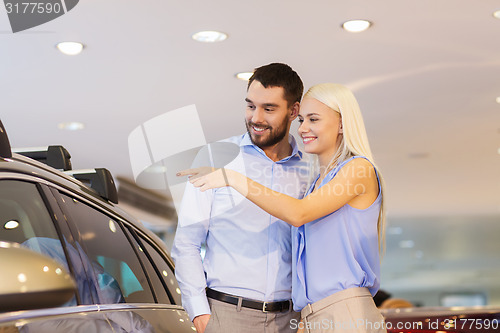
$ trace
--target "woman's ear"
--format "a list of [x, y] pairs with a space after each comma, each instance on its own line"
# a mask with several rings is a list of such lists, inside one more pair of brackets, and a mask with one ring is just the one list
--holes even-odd
[[339, 127], [339, 132], [337, 133], [342, 134], [343, 134], [343, 128], [342, 123], [340, 120]]

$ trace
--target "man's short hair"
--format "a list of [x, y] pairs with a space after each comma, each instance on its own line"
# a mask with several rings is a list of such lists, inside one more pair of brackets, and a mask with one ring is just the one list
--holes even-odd
[[284, 99], [287, 100], [288, 106], [289, 108], [296, 102], [300, 102], [303, 92], [303, 84], [298, 74], [289, 66], [282, 63], [273, 63], [256, 68], [248, 83], [247, 91], [253, 81], [259, 81], [265, 88], [272, 87], [282, 87], [284, 90]]

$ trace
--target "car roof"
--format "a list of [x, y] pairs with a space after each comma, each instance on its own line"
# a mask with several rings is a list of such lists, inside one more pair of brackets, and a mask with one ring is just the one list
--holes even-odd
[[[0, 119], [0, 173], [13, 173], [22, 174], [38, 178], [42, 183], [45, 182], [57, 185], [72, 193], [79, 195], [109, 214], [115, 216], [124, 222], [133, 226], [139, 231], [144, 234], [160, 248], [173, 267], [174, 264], [169, 255], [165, 244], [160, 238], [147, 228], [138, 220], [108, 200], [118, 203], [115, 184], [109, 171], [105, 170], [110, 181], [104, 186], [111, 186], [114, 197], [106, 196], [82, 182], [67, 174], [57, 169], [21, 154], [13, 153], [7, 133]], [[71, 163], [69, 162], [70, 154], [61, 146], [57, 146], [63, 158], [68, 160], [63, 162], [63, 166], [71, 168]]]
[[32, 159], [19, 154], [13, 153], [11, 158], [4, 158], [0, 157], [0, 173], [8, 172], [27, 175], [38, 178], [42, 182], [46, 182], [60, 186], [70, 192], [81, 196], [98, 206], [109, 214], [114, 215], [123, 221], [133, 226], [149, 237], [159, 247], [166, 253], [168, 253], [166, 246], [153, 232], [146, 228], [141, 222], [118, 206], [102, 198], [97, 192], [80, 181], [56, 169]]

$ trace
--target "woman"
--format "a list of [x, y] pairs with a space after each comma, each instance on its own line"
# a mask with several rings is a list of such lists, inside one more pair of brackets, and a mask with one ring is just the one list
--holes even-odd
[[314, 86], [304, 95], [299, 114], [299, 133], [303, 140], [306, 153], [317, 154], [320, 172], [303, 199], [296, 199], [270, 189], [232, 170], [220, 169], [207, 174], [203, 168], [183, 171], [177, 175], [191, 175], [190, 182], [203, 191], [224, 186], [230, 186], [269, 213], [292, 225], [293, 253], [293, 280], [292, 295], [295, 311], [301, 311], [302, 322], [297, 327], [314, 332], [385, 332], [383, 320], [372, 299], [379, 287], [380, 267], [379, 252], [384, 241], [383, 180], [373, 163], [364, 125], [357, 101], [350, 90], [338, 84], [325, 83]]

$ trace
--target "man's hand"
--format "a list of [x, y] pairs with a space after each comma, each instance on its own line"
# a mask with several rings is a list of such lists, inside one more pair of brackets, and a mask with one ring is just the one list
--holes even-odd
[[209, 314], [205, 314], [197, 316], [193, 319], [193, 323], [198, 333], [204, 333], [205, 330], [211, 315]]

